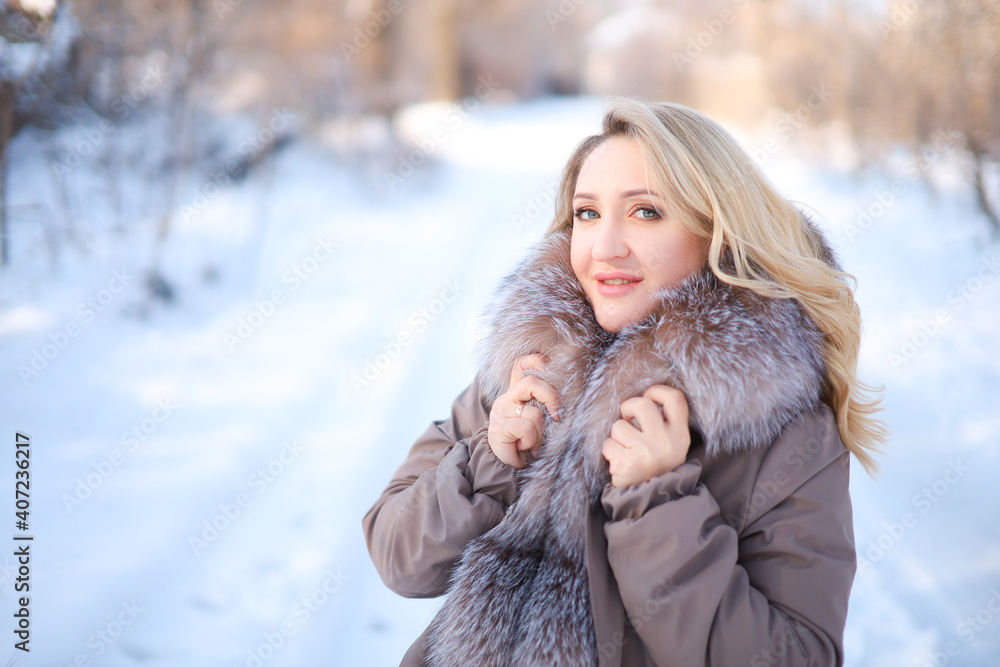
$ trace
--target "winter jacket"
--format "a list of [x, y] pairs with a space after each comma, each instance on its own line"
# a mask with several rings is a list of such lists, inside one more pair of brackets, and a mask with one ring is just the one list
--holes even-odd
[[[577, 644], [585, 646], [578, 664], [699, 666], [840, 665], [848, 599], [856, 565], [849, 491], [849, 454], [841, 441], [833, 413], [822, 401], [821, 337], [793, 300], [768, 299], [721, 283], [707, 270], [666, 291], [649, 319], [611, 336], [597, 326], [568, 264], [568, 235], [554, 234], [508, 278], [500, 292], [476, 380], [455, 400], [449, 419], [434, 422], [419, 439], [363, 522], [371, 557], [386, 584], [401, 595], [426, 598], [451, 592], [435, 622], [411, 647], [401, 664], [424, 665], [429, 649], [441, 665], [454, 653], [454, 664], [565, 664]], [[645, 482], [621, 488], [611, 486], [598, 454], [621, 402], [657, 382], [683, 389], [691, 409], [692, 444], [686, 463]], [[531, 351], [547, 354], [545, 378], [559, 390], [564, 423], [547, 420], [539, 458], [520, 473], [496, 460], [487, 441], [490, 406], [503, 390], [514, 359]], [[582, 581], [585, 622], [556, 624], [562, 604], [536, 604], [534, 597], [579, 606], [570, 589]], [[535, 593], [526, 600], [506, 581], [537, 553]], [[474, 635], [499, 644], [471, 662], [462, 635], [485, 620], [491, 630]], [[551, 491], [565, 487], [585, 489], [579, 504]], [[543, 658], [531, 648], [550, 641], [557, 644]], [[540, 530], [549, 536], [543, 547], [531, 546]], [[574, 573], [575, 540], [580, 540], [579, 573]], [[536, 595], [540, 585], [565, 597]], [[553, 550], [561, 555], [552, 566], [543, 555]]]

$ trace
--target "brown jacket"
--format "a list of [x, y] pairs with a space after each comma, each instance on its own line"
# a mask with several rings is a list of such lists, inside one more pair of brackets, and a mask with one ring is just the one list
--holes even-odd
[[[696, 437], [687, 462], [670, 472], [634, 486], [605, 488], [601, 511], [592, 511], [585, 541], [589, 588], [601, 665], [750, 666], [843, 664], [842, 637], [856, 564], [849, 490], [849, 454], [841, 442], [832, 410], [821, 404], [792, 421], [771, 445], [708, 459]], [[362, 521], [372, 560], [387, 586], [404, 597], [435, 597], [447, 592], [449, 576], [468, 542], [497, 526], [519, 494], [512, 469], [496, 460], [487, 442], [489, 411], [477, 382], [455, 399], [449, 419], [434, 422], [415, 444], [385, 490]], [[426, 631], [403, 657], [402, 665], [422, 665]]]

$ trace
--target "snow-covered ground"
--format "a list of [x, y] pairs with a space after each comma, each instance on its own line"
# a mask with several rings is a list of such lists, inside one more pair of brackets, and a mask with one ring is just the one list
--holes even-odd
[[[84, 160], [57, 189], [50, 156], [33, 133], [17, 137], [12, 148], [13, 264], [0, 274], [0, 367], [5, 375], [0, 424], [11, 442], [18, 430], [31, 437], [31, 659], [28, 665], [193, 666], [394, 665], [432, 616], [439, 602], [400, 599], [383, 587], [366, 553], [359, 522], [413, 441], [471, 379], [479, 316], [498, 280], [542, 234], [551, 215], [553, 182], [573, 145], [598, 127], [602, 105], [595, 100], [550, 100], [502, 107], [424, 107], [407, 114], [403, 131], [415, 144], [382, 166], [347, 164], [313, 141], [297, 140], [241, 183], [214, 190], [195, 180], [183, 183], [181, 200], [198, 206], [175, 214], [175, 227], [157, 262], [177, 291], [174, 303], [147, 302], [141, 282], [154, 254], [152, 236], [161, 184], [130, 164], [113, 165], [109, 177]], [[949, 158], [930, 155], [927, 167], [941, 174], [939, 191], [931, 193], [908, 166], [859, 174], [806, 160], [795, 149], [796, 137], [783, 136], [777, 149], [760, 152], [765, 170], [787, 195], [818, 212], [848, 269], [856, 275], [866, 328], [862, 376], [886, 387], [885, 414], [893, 433], [877, 482], [856, 468], [852, 480], [856, 535], [862, 567], [855, 582], [847, 631], [848, 666], [996, 665], [1000, 660], [1000, 460], [1000, 356], [996, 351], [1000, 297], [1000, 247], [985, 244], [969, 193], [949, 180]], [[72, 216], [88, 252], [64, 251], [53, 261], [34, 219]], [[13, 655], [16, 561], [12, 539], [0, 560], [0, 586], [6, 639], [0, 659]], [[14, 536], [14, 446], [10, 441], [0, 469]], [[122, 125], [106, 139], [135, 147], [156, 134]], [[749, 148], [766, 145], [765, 129]]]

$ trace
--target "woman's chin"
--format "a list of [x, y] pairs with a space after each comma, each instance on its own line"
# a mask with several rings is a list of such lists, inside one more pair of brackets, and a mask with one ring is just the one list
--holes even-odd
[[647, 295], [629, 295], [629, 298], [609, 298], [594, 294], [588, 294], [588, 298], [594, 311], [595, 317], [601, 328], [610, 333], [616, 333], [629, 326], [645, 319], [654, 308], [654, 304]]
[[610, 333], [616, 333], [642, 318], [634, 318], [623, 312], [605, 312], [597, 313], [597, 320], [602, 329]]

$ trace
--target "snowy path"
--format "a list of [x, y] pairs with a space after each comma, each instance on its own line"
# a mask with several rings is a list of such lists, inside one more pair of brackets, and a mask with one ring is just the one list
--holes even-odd
[[[323, 151], [298, 144], [279, 155], [271, 173], [225, 192], [173, 237], [162, 266], [180, 282], [180, 302], [140, 318], [123, 314], [136, 300], [138, 280], [128, 281], [103, 311], [87, 322], [78, 305], [116, 287], [113, 270], [136, 276], [147, 255], [121, 243], [96, 244], [91, 259], [65, 259], [55, 277], [26, 264], [1, 278], [0, 366], [7, 375], [0, 422], [10, 436], [18, 428], [32, 436], [33, 628], [31, 665], [69, 665], [80, 656], [96, 665], [314, 665], [392, 665], [432, 616], [438, 602], [402, 600], [383, 587], [366, 554], [359, 521], [413, 441], [471, 379], [478, 317], [499, 279], [544, 230], [551, 210], [531, 217], [576, 140], [597, 128], [599, 104], [551, 101], [479, 112], [451, 131], [437, 148], [438, 167], [423, 166], [390, 197], [375, 201]], [[886, 408], [894, 438], [877, 483], [857, 469], [852, 479], [858, 552], [867, 561], [855, 584], [847, 634], [848, 666], [996, 665], [1000, 654], [1000, 614], [990, 611], [992, 590], [1000, 590], [997, 446], [1000, 442], [1000, 357], [995, 354], [1000, 282], [985, 270], [979, 284], [968, 282], [998, 251], [976, 247], [967, 199], [946, 192], [936, 199], [915, 181], [905, 180], [896, 198], [861, 234], [847, 229], [893, 182], [885, 176], [852, 177], [777, 154], [764, 167], [786, 193], [823, 213], [846, 268], [858, 275], [866, 332], [862, 371], [871, 382], [888, 386]], [[10, 190], [28, 202], [45, 197], [44, 162], [23, 145]], [[23, 381], [17, 370], [71, 321], [81, 328], [38, 375]], [[360, 392], [351, 382], [393, 342], [405, 340], [394, 359]], [[13, 608], [13, 558], [0, 571], [4, 609]], [[96, 482], [88, 497], [66, 504], [88, 478]], [[253, 334], [229, 350], [242, 318]], [[915, 344], [913, 359], [892, 362], [907, 340]], [[215, 283], [199, 278], [208, 263], [219, 272]], [[13, 457], [6, 457], [0, 473], [13, 480]], [[942, 309], [946, 315], [936, 329], [926, 322]], [[960, 625], [979, 613], [978, 625]]]

